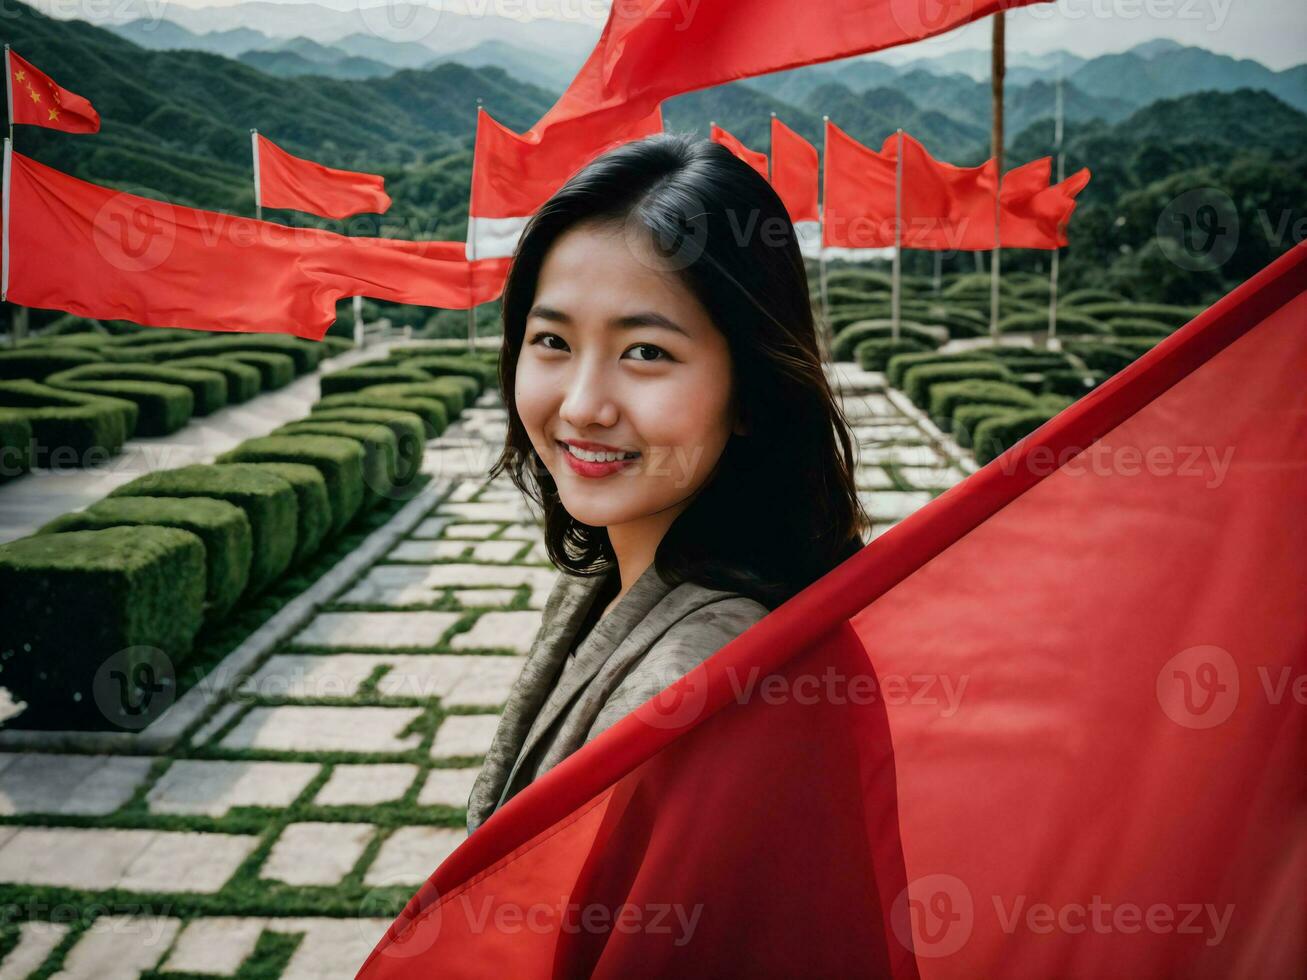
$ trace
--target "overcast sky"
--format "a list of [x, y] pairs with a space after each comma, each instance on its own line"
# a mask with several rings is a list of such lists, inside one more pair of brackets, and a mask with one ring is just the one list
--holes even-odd
[[[1253, 58], [1277, 70], [1307, 62], [1307, 0], [1058, 0], [1009, 12], [1009, 49], [1039, 54], [1061, 48], [1086, 56], [1121, 51], [1148, 40], [1167, 38], [1237, 57]], [[597, 32], [607, 15], [610, 0], [429, 0], [430, 5], [466, 13], [490, 13], [522, 20], [542, 16], [591, 24]], [[959, 30], [885, 54], [886, 59], [900, 60], [966, 48], [988, 47], [990, 27], [987, 22], [978, 22]], [[375, 5], [379, 0], [313, 0], [338, 9]], [[182, 6], [228, 6], [241, 0], [165, 0]], [[683, 11], [691, 4], [729, 2], [725, 0], [675, 0]], [[811, 0], [813, 15], [818, 17], [820, 0]], [[280, 3], [293, 3], [301, 0], [268, 0]], [[750, 0], [728, 0], [746, 5]]]

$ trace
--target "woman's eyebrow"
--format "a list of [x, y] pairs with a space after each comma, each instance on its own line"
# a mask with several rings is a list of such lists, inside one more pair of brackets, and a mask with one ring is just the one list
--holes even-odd
[[[674, 321], [655, 311], [644, 311], [610, 319], [609, 324], [620, 329], [628, 329], [647, 326], [656, 327], [673, 331], [689, 338], [689, 332]], [[528, 318], [535, 318], [562, 323], [571, 323], [571, 318], [563, 311], [541, 304], [535, 304], [528, 314]]]

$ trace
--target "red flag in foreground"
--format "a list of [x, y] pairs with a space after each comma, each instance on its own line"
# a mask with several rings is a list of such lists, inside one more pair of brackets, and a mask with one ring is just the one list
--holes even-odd
[[663, 130], [661, 109], [656, 107], [653, 112], [632, 120], [615, 113], [610, 129], [578, 126], [559, 131], [547, 142], [530, 132], [521, 136], [494, 120], [488, 113], [479, 108], [471, 183], [467, 255], [478, 259], [511, 256], [528, 218], [575, 173], [600, 154], [622, 144]]
[[393, 202], [384, 189], [384, 178], [378, 175], [331, 168], [290, 154], [259, 133], [253, 132], [255, 163], [256, 203], [264, 207], [297, 210], [329, 218], [342, 219], [358, 213], [384, 213]]
[[391, 927], [357, 975], [364, 980], [430, 977], [714, 976], [1051, 977], [1262, 977], [1295, 975], [1307, 959], [1306, 676], [1307, 525], [1300, 519], [1307, 492], [1307, 244], [1300, 246], [980, 471], [879, 538], [509, 800], [443, 862]]
[[100, 130], [100, 117], [89, 100], [60, 86], [45, 74], [14, 52], [6, 44], [5, 53], [9, 118], [12, 124], [28, 124], [73, 133], [94, 133]]
[[726, 147], [734, 155], [757, 171], [764, 179], [768, 179], [768, 159], [767, 154], [749, 149], [737, 138], [728, 131], [714, 123], [710, 123], [710, 139]]
[[1089, 182], [1090, 172], [1086, 167], [1056, 185], [1050, 186], [1051, 158], [1042, 158], [1008, 173], [1004, 178], [1001, 192], [1002, 210], [999, 241], [1004, 248], [1056, 249], [1067, 245], [1066, 228], [1077, 205], [1077, 196]]
[[419, 242], [347, 237], [318, 229], [299, 228], [173, 205], [112, 190], [71, 177], [10, 150], [6, 142], [5, 170], [9, 177], [2, 291], [10, 302], [104, 319], [121, 318], [145, 325], [225, 331], [279, 332], [320, 340], [334, 320], [336, 301], [356, 294], [394, 302], [460, 309], [495, 298], [502, 291], [508, 260], [466, 261], [462, 242]]

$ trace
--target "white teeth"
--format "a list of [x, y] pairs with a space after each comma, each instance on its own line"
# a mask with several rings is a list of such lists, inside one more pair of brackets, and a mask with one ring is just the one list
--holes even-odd
[[592, 452], [564, 443], [566, 450], [578, 458], [590, 462], [610, 462], [633, 457], [638, 453], [604, 452]]

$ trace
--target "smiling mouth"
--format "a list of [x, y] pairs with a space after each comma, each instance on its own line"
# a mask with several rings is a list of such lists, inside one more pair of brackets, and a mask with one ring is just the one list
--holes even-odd
[[635, 452], [628, 453], [616, 452], [594, 452], [578, 449], [560, 440], [557, 444], [561, 450], [574, 459], [583, 462], [593, 464], [606, 464], [631, 460], [639, 457], [641, 453]]

